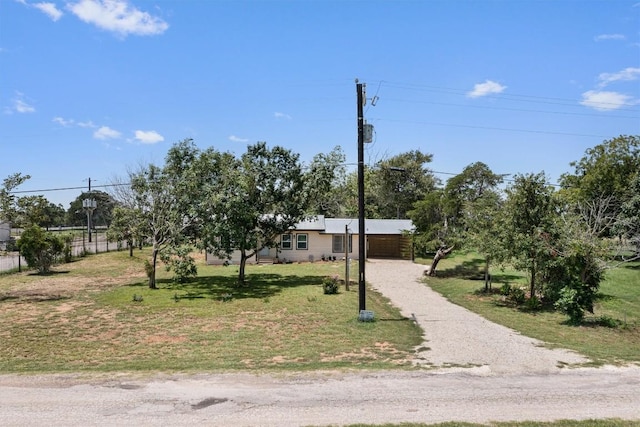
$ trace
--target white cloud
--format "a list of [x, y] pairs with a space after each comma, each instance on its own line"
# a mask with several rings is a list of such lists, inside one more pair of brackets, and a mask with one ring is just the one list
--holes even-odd
[[640, 78], [640, 68], [629, 67], [616, 73], [601, 73], [598, 77], [600, 83], [597, 85], [602, 88], [606, 86], [611, 83], [619, 81], [632, 81]]
[[50, 17], [54, 21], [58, 21], [64, 14], [58, 9], [54, 3], [44, 2], [39, 3], [34, 3], [33, 6], [41, 11]]
[[86, 128], [94, 128], [97, 126], [91, 121], [87, 121], [89, 122], [78, 122], [75, 124], [79, 127]]
[[249, 141], [249, 139], [242, 138], [234, 135], [230, 135], [228, 138], [230, 141], [234, 142], [245, 143]]
[[61, 117], [55, 117], [51, 120], [54, 122], [59, 124], [64, 127], [69, 127], [73, 125], [75, 123], [73, 119], [68, 119], [68, 120]]
[[483, 83], [479, 83], [474, 85], [474, 89], [466, 94], [471, 98], [475, 98], [503, 92], [507, 87], [500, 84], [491, 80], [487, 80]]
[[625, 40], [626, 38], [624, 35], [620, 34], [600, 34], [602, 35], [595, 36], [593, 40], [597, 41], [618, 40]]
[[92, 121], [84, 122], [80, 122], [76, 121], [73, 119], [66, 119], [62, 117], [58, 116], [52, 119], [53, 122], [58, 124], [64, 127], [69, 127], [76, 126], [82, 128], [94, 128], [96, 127], [93, 123]]
[[19, 113], [32, 113], [36, 111], [34, 107], [28, 104], [24, 101], [20, 99], [16, 99], [15, 101], [14, 99], [14, 106], [15, 110]]
[[155, 131], [148, 131], [136, 130], [134, 139], [138, 141], [143, 144], [153, 144], [164, 141], [164, 137]]
[[277, 119], [283, 119], [290, 120], [293, 118], [288, 114], [280, 112], [275, 112], [273, 116]]
[[10, 106], [4, 108], [5, 114], [22, 113], [20, 114], [33, 113], [37, 110], [30, 104], [24, 99], [24, 94], [17, 91], [15, 96], [12, 100]]
[[616, 92], [606, 91], [596, 91], [593, 90], [582, 93], [583, 100], [579, 104], [601, 111], [607, 111], [614, 110], [628, 106], [638, 104], [638, 101], [634, 101], [633, 98], [627, 95]]
[[81, 0], [74, 3], [69, 3], [67, 8], [80, 19], [87, 23], [93, 24], [102, 29], [116, 33], [124, 37], [130, 34], [139, 35], [153, 35], [160, 34], [167, 30], [168, 24], [159, 17], [153, 16], [146, 12], [141, 11], [130, 5], [125, 0]]
[[121, 137], [121, 133], [115, 130], [110, 128], [107, 126], [103, 126], [94, 132], [93, 137], [97, 139], [103, 140], [112, 139], [117, 139]]

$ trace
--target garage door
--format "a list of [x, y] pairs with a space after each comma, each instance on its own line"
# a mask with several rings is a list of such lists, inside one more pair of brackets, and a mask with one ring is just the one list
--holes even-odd
[[384, 258], [407, 259], [411, 259], [411, 242], [409, 237], [401, 236], [368, 236], [368, 249], [367, 256], [370, 258]]

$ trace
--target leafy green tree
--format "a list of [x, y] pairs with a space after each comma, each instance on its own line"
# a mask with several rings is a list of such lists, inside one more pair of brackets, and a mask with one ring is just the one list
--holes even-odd
[[[418, 150], [412, 150], [387, 159], [378, 161], [371, 167], [365, 167], [364, 175], [365, 187], [365, 217], [370, 218], [408, 218], [408, 211], [413, 210], [413, 204], [425, 197], [437, 187], [438, 181], [426, 165], [432, 161], [432, 155], [423, 153]], [[345, 197], [344, 203], [346, 216], [358, 217], [358, 206], [357, 173], [355, 170], [347, 176], [343, 193]]]
[[30, 179], [30, 175], [23, 175], [20, 173], [14, 173], [3, 180], [2, 186], [0, 189], [0, 222], [14, 222], [16, 218], [18, 210], [16, 206], [16, 197], [12, 192], [26, 180]]
[[166, 271], [174, 271], [173, 281], [177, 283], [184, 283], [190, 278], [197, 276], [197, 267], [195, 263], [195, 260], [191, 255], [194, 249], [191, 245], [183, 245], [176, 247], [171, 247], [167, 250], [160, 253], [160, 257], [165, 266]]
[[227, 154], [212, 153], [210, 162], [204, 162], [205, 171], [198, 175], [208, 177], [210, 182], [204, 183], [201, 188], [206, 196], [201, 207], [207, 207], [209, 213], [203, 217], [201, 245], [206, 250], [222, 258], [229, 257], [236, 250], [240, 252], [239, 283], [244, 286], [246, 261], [262, 248], [276, 246], [278, 236], [286, 232], [298, 222], [304, 218], [309, 202], [304, 192], [304, 177], [298, 155], [280, 147], [268, 148], [263, 141], [249, 146], [246, 153], [236, 160]]
[[37, 225], [48, 228], [54, 225], [63, 225], [66, 213], [61, 205], [56, 205], [50, 202], [44, 196], [38, 195], [36, 196], [26, 196], [18, 198], [16, 205], [17, 209], [16, 224], [23, 227], [31, 225]]
[[[432, 192], [420, 201], [414, 204], [414, 209], [409, 212], [418, 232], [417, 243], [419, 249], [436, 252], [429, 271], [429, 275], [435, 275], [437, 265], [442, 258], [450, 253], [454, 247], [472, 246], [476, 244], [477, 248], [490, 249], [485, 240], [481, 242], [480, 238], [473, 239], [469, 232], [473, 231], [477, 237], [482, 235], [484, 240], [491, 235], [478, 225], [491, 226], [489, 219], [495, 218], [493, 210], [484, 212], [480, 210], [492, 208], [491, 203], [498, 203], [499, 199], [495, 190], [497, 185], [502, 181], [502, 177], [493, 173], [484, 163], [478, 162], [468, 166], [459, 174], [449, 179], [443, 189]], [[488, 252], [486, 262], [491, 261]]]
[[132, 226], [140, 233], [148, 237], [152, 246], [152, 254], [148, 272], [149, 280], [149, 287], [153, 289], [157, 288], [156, 282], [157, 260], [161, 253], [178, 247], [185, 243], [193, 232], [193, 228], [197, 221], [194, 210], [192, 200], [197, 202], [200, 196], [200, 191], [194, 178], [194, 172], [189, 165], [196, 157], [199, 151], [191, 139], [186, 139], [172, 146], [166, 157], [164, 168], [151, 165], [135, 173], [131, 178], [131, 188], [135, 195], [135, 201], [137, 217], [136, 223]]
[[46, 219], [41, 225], [47, 229], [54, 226], [58, 226], [65, 225], [66, 219], [66, 212], [64, 208], [61, 204], [56, 205], [56, 204], [49, 202], [44, 208]]
[[445, 189], [445, 210], [447, 215], [449, 227], [454, 229], [460, 246], [476, 249], [485, 258], [485, 291], [490, 287], [489, 270], [492, 261], [503, 259], [503, 254], [499, 240], [500, 229], [499, 222], [499, 211], [502, 201], [496, 187], [503, 182], [503, 176], [493, 173], [485, 163], [476, 162], [465, 167], [461, 173], [448, 180]]
[[465, 222], [466, 226], [465, 245], [476, 250], [485, 260], [484, 276], [485, 286], [485, 291], [490, 290], [490, 267], [493, 262], [502, 262], [506, 257], [504, 246], [502, 244], [502, 236], [503, 230], [501, 216], [501, 212], [503, 201], [499, 194], [494, 190], [488, 189], [481, 196], [467, 204]]
[[435, 253], [431, 264], [427, 270], [427, 274], [431, 276], [435, 276], [437, 267], [440, 261], [452, 252], [455, 246], [456, 237], [452, 231], [448, 226], [446, 213], [444, 209], [445, 205], [443, 201], [444, 195], [444, 190], [435, 190], [429, 194], [423, 199], [414, 204], [414, 209], [408, 212], [409, 217], [411, 218], [416, 229], [414, 237], [414, 244], [417, 253], [422, 256], [426, 256], [431, 253]]
[[613, 225], [623, 203], [634, 194], [630, 190], [632, 180], [640, 168], [640, 136], [621, 135], [587, 150], [581, 160], [569, 164], [575, 169], [573, 173], [562, 174], [560, 181], [565, 198], [576, 204], [591, 204], [598, 203], [602, 208], [602, 201], [606, 201], [606, 208], [599, 218], [608, 218], [613, 220], [607, 222], [608, 226], [601, 231], [604, 237], [611, 235]]
[[[344, 207], [344, 217], [358, 218], [359, 214], [358, 178], [358, 174], [355, 170], [347, 175], [343, 185], [339, 188], [338, 192], [342, 197], [342, 203]], [[379, 218], [379, 213], [377, 198], [375, 194], [375, 185], [373, 184], [377, 178], [377, 175], [373, 169], [369, 168], [364, 168], [365, 202], [365, 218]]]
[[42, 274], [49, 272], [52, 266], [64, 253], [65, 243], [62, 237], [44, 231], [35, 224], [24, 230], [17, 243], [22, 256], [24, 257], [30, 267], [35, 268]]
[[640, 258], [640, 171], [638, 171], [631, 183], [630, 188], [631, 196], [621, 205], [621, 211], [615, 226], [615, 232], [627, 240], [635, 249], [635, 255], [629, 260], [634, 260]]
[[144, 238], [144, 230], [142, 222], [143, 215], [141, 211], [134, 208], [121, 206], [117, 206], [113, 209], [112, 216], [112, 220], [107, 231], [107, 237], [109, 241], [126, 242], [129, 252], [129, 256], [133, 256], [133, 249], [136, 242], [141, 242]]
[[328, 154], [321, 153], [314, 156], [304, 175], [305, 181], [304, 189], [306, 196], [310, 202], [309, 213], [314, 214], [323, 215], [329, 217], [338, 217], [342, 215], [345, 209], [344, 203], [345, 195], [344, 193], [346, 177], [345, 156], [341, 148], [337, 146]]
[[412, 150], [378, 162], [374, 167], [371, 188], [374, 198], [373, 204], [377, 207], [376, 218], [406, 218], [414, 203], [422, 199], [436, 188], [437, 180], [426, 165], [432, 161], [432, 155], [423, 153], [419, 150]]
[[599, 238], [597, 230], [592, 229], [585, 217], [577, 214], [570, 209], [565, 209], [556, 218], [556, 227], [559, 231], [549, 243], [550, 256], [540, 274], [543, 286], [542, 290], [545, 301], [553, 303], [557, 309], [568, 315], [571, 323], [577, 324], [583, 321], [585, 311], [593, 313], [594, 306], [600, 283], [603, 279], [606, 269], [607, 261], [611, 253], [611, 240]]
[[553, 189], [546, 182], [546, 177], [544, 173], [537, 174], [516, 175], [513, 182], [506, 190], [507, 197], [503, 207], [503, 225], [504, 238], [503, 243], [507, 256], [512, 259], [515, 267], [529, 272], [530, 278], [530, 297], [535, 298], [537, 289], [541, 286], [539, 276], [552, 252], [552, 243], [556, 238], [558, 231], [555, 221], [557, 212]]

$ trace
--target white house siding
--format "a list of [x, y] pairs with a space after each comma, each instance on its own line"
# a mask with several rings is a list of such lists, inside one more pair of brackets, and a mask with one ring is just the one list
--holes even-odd
[[[276, 257], [276, 248], [270, 248], [268, 256], [258, 257], [254, 256], [247, 260], [247, 264], [257, 264], [259, 258], [264, 262], [273, 262], [277, 259], [283, 262], [298, 262], [321, 261], [323, 255], [326, 257], [332, 256], [339, 260], [344, 258], [344, 253], [332, 253], [332, 234], [324, 234], [317, 231], [306, 230], [295, 232], [291, 234], [308, 234], [308, 250], [302, 250], [295, 249], [295, 239], [293, 243], [294, 248], [287, 250], [279, 249]], [[240, 260], [240, 251], [235, 251], [232, 255], [231, 260], [220, 259], [213, 255], [207, 253], [207, 264], [214, 265], [222, 265], [226, 262], [233, 264], [239, 264]], [[348, 256], [353, 259], [358, 259], [358, 235], [352, 235], [352, 251]]]

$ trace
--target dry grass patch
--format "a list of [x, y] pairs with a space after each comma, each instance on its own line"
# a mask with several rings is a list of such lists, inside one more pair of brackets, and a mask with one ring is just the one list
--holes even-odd
[[358, 291], [345, 291], [343, 287], [338, 295], [323, 295], [321, 284], [323, 278], [342, 269], [337, 263], [249, 266], [247, 272], [250, 286], [236, 287], [237, 267], [216, 267], [199, 264], [199, 278], [184, 284], [173, 284], [165, 271], [159, 268], [159, 290], [148, 290], [143, 266], [144, 252], [130, 259], [125, 252], [93, 256], [56, 268], [57, 272], [48, 276], [38, 276], [28, 273], [0, 277], [0, 329], [3, 345], [0, 349], [0, 370], [5, 372], [87, 370], [93, 371], [142, 370], [174, 371], [248, 369], [288, 370], [329, 369], [344, 367], [382, 368], [409, 367], [414, 347], [421, 342], [421, 330], [373, 291], [368, 292], [368, 306], [381, 318], [407, 321], [361, 323], [357, 321]]

